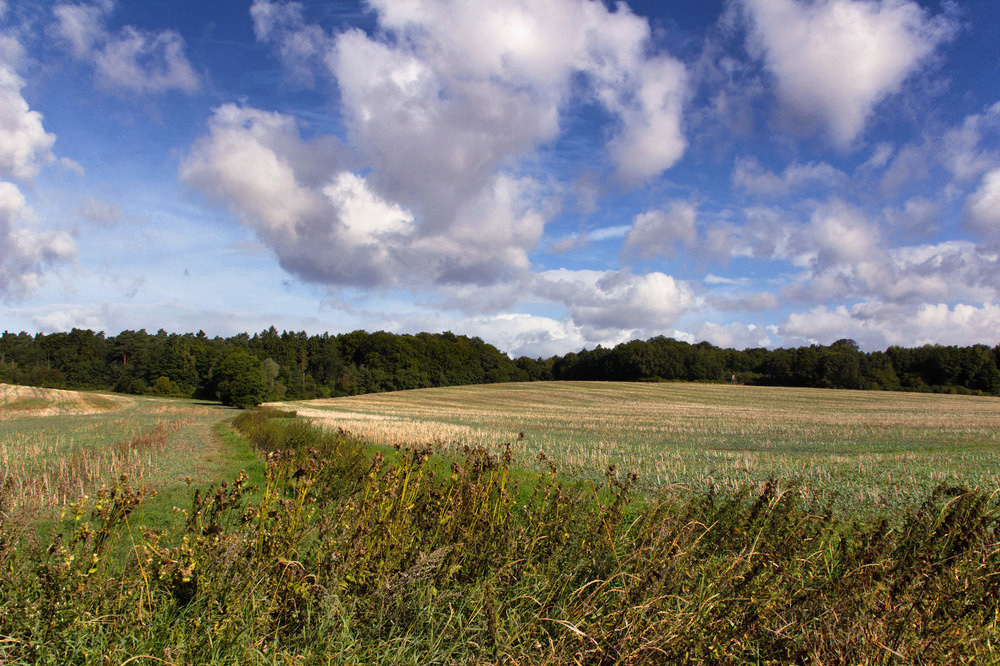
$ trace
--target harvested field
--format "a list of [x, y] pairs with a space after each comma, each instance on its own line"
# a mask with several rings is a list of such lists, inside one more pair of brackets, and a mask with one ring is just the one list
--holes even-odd
[[49, 416], [63, 414], [96, 414], [122, 409], [134, 403], [133, 399], [123, 396], [111, 395], [3, 384], [0, 384], [0, 420], [18, 418], [26, 416]]
[[803, 495], [822, 501], [892, 508], [943, 483], [993, 490], [1000, 487], [1000, 399], [989, 397], [672, 383], [547, 382], [430, 389], [281, 404], [332, 428], [342, 428], [379, 445], [432, 445], [439, 450], [455, 450], [467, 444], [496, 448], [506, 442], [513, 443], [516, 465], [534, 468], [541, 452], [569, 474], [599, 478], [610, 464], [639, 474], [642, 485], [651, 491], [678, 484], [692, 488], [758, 486], [770, 477], [797, 484]]

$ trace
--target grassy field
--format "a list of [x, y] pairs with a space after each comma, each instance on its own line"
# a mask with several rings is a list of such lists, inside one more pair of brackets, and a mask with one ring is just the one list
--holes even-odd
[[101, 485], [112, 485], [124, 473], [133, 486], [157, 491], [161, 497], [148, 507], [188, 502], [188, 477], [196, 484], [204, 484], [235, 475], [239, 470], [233, 453], [212, 430], [214, 425], [232, 417], [235, 411], [191, 401], [43, 389], [0, 384], [0, 463], [15, 502], [14, 510], [23, 515], [57, 510], [94, 493]]
[[566, 473], [601, 479], [609, 464], [639, 475], [641, 488], [652, 490], [678, 484], [699, 490], [711, 485], [732, 489], [744, 483], [757, 488], [769, 478], [800, 483], [798, 490], [806, 497], [850, 507], [893, 508], [923, 496], [942, 483], [978, 488], [989, 492], [1000, 488], [1000, 399], [987, 397], [672, 383], [639, 384], [635, 383], [549, 382], [430, 389], [283, 404], [329, 428], [341, 428], [377, 444], [433, 444], [437, 450], [453, 450], [467, 444], [496, 448], [505, 442], [514, 443], [514, 465], [536, 469], [538, 454], [543, 453]]

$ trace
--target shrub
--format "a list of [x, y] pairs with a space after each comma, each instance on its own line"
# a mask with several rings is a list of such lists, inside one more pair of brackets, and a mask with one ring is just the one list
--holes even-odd
[[245, 350], [235, 350], [228, 353], [220, 363], [214, 375], [216, 382], [216, 391], [220, 401], [225, 405], [233, 406], [244, 409], [258, 405], [265, 399], [267, 387], [261, 362], [255, 357]]

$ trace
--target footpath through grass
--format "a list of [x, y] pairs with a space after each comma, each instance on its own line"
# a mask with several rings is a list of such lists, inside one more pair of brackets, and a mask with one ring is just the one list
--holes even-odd
[[45, 534], [72, 505], [97, 494], [102, 487], [112, 487], [124, 477], [128, 485], [142, 492], [145, 498], [135, 518], [150, 527], [161, 528], [171, 524], [174, 506], [187, 506], [194, 489], [236, 476], [242, 468], [254, 473], [255, 482], [263, 481], [263, 466], [243, 440], [231, 437], [231, 430], [226, 423], [238, 412], [200, 401], [63, 391], [0, 384], [0, 471], [10, 491], [10, 512], [25, 524], [34, 522]]
[[[631, 503], [634, 481], [609, 468], [601, 484], [567, 485], [547, 462], [539, 467], [528, 492], [522, 494], [511, 479], [511, 453], [471, 448], [446, 469], [430, 464], [426, 448], [371, 455], [363, 443], [343, 433], [322, 430], [286, 413], [263, 410], [240, 415], [237, 427], [268, 462], [262, 487], [255, 491], [245, 476], [196, 496], [169, 530], [138, 532], [129, 518], [142, 499], [123, 485], [76, 509], [80, 520], [50, 544], [16, 548], [16, 525], [0, 522], [0, 661], [7, 663], [110, 663], [501, 664], [994, 663], [1000, 626], [1000, 512], [996, 495], [944, 485], [885, 520], [849, 520], [787, 488], [768, 482], [758, 491], [665, 494], [637, 509]], [[125, 555], [109, 563], [108, 552], [127, 535]]]

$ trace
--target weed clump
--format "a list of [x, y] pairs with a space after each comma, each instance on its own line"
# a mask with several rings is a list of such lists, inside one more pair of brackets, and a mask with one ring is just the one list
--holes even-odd
[[828, 507], [805, 501], [796, 488], [772, 480], [756, 492], [671, 493], [634, 502], [635, 477], [609, 467], [602, 484], [567, 482], [543, 455], [532, 475], [513, 474], [509, 447], [499, 454], [469, 446], [450, 464], [439, 462], [428, 448], [399, 448], [373, 454], [348, 433], [324, 431], [291, 414], [262, 409], [239, 415], [234, 423], [268, 462], [265, 483], [254, 489], [244, 475], [193, 497], [172, 531], [144, 532], [128, 521], [142, 495], [126, 479], [77, 506], [45, 546], [17, 537], [0, 490], [0, 656], [4, 663], [94, 663], [145, 655], [165, 663], [371, 663], [730, 664], [761, 663], [964, 663], [993, 659], [1000, 614], [1000, 509], [996, 497], [946, 486], [896, 517], [849, 522]]

